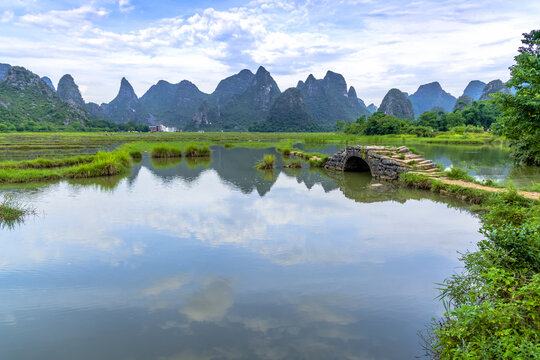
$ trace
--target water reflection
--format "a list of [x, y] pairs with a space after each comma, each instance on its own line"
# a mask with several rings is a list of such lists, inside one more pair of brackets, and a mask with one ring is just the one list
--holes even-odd
[[257, 161], [272, 150], [215, 149], [211, 161], [193, 166], [185, 160], [171, 166], [155, 166], [147, 155], [125, 178], [73, 183], [63, 182], [35, 188], [16, 189], [26, 200], [39, 206], [44, 214], [11, 231], [0, 229], [0, 347], [3, 357], [11, 359], [282, 359], [299, 358], [322, 359], [405, 359], [422, 353], [415, 332], [442, 310], [433, 285], [449, 275], [459, 266], [456, 251], [471, 249], [479, 238], [477, 219], [436, 195], [377, 186], [369, 175], [333, 173], [303, 169], [282, 169], [280, 156], [271, 178], [253, 168]]

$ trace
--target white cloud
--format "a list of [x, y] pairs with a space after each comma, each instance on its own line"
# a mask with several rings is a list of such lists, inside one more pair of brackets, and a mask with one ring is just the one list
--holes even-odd
[[129, 12], [133, 10], [134, 8], [134, 6], [130, 4], [130, 0], [119, 0], [118, 3], [119, 10], [122, 12]]
[[53, 10], [44, 13], [28, 14], [19, 17], [19, 21], [21, 24], [38, 26], [52, 30], [68, 30], [69, 33], [76, 32], [83, 32], [87, 30], [92, 26], [91, 24], [103, 18], [109, 14], [109, 11], [103, 8], [95, 8], [90, 5], [83, 5], [81, 7], [69, 10]]
[[7, 23], [12, 21], [14, 17], [14, 13], [11, 11], [7, 10], [1, 13], [0, 14], [0, 23]]

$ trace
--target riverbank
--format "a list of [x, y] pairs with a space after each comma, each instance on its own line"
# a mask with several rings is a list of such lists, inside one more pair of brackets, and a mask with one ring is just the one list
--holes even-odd
[[440, 286], [440, 299], [446, 303], [445, 312], [441, 318], [433, 320], [424, 336], [426, 354], [434, 359], [474, 358], [479, 357], [493, 359], [535, 358], [539, 353], [540, 333], [540, 320], [537, 316], [540, 312], [540, 204], [538, 200], [526, 198], [512, 189], [487, 188], [460, 180], [449, 180], [433, 178], [422, 174], [404, 173], [401, 177], [401, 184], [407, 187], [427, 190], [440, 194], [456, 197], [474, 204], [482, 222], [483, 240], [477, 244], [479, 250], [461, 255], [465, 270], [445, 280]]

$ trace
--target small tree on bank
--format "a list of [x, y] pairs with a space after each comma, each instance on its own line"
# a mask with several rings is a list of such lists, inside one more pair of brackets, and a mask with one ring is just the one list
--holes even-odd
[[496, 132], [508, 139], [516, 162], [531, 165], [540, 166], [540, 30], [534, 30], [529, 33], [524, 33], [522, 43], [525, 45], [519, 48], [519, 53], [515, 58], [516, 64], [510, 67], [512, 77], [506, 85], [516, 89], [515, 95], [498, 93], [492, 95], [496, 104], [500, 107], [502, 114], [497, 124]]

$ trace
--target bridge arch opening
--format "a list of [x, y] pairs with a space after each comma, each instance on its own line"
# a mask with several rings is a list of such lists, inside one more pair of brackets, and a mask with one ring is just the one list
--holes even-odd
[[371, 172], [371, 170], [369, 166], [366, 161], [359, 157], [355, 156], [350, 156], [345, 162], [344, 164], [343, 171], [352, 172]]

